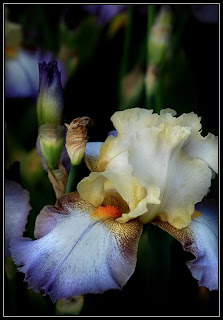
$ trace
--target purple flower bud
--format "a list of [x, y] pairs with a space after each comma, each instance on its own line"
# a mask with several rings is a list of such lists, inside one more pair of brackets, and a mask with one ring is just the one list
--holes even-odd
[[63, 89], [61, 83], [61, 74], [58, 69], [56, 60], [47, 64], [44, 62], [39, 64], [39, 89], [37, 103], [37, 108], [38, 120], [39, 126], [46, 123], [59, 124], [63, 124], [63, 116], [64, 104]]

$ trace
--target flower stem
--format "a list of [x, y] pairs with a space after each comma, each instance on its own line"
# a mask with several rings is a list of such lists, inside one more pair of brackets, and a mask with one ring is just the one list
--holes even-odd
[[147, 65], [148, 67], [150, 62], [149, 51], [149, 39], [151, 30], [154, 22], [156, 11], [155, 5], [148, 5], [148, 13], [147, 30]]
[[[154, 21], [156, 12], [156, 8], [155, 5], [148, 5], [148, 14], [147, 31], [147, 60], [146, 58], [147, 68], [148, 68], [151, 61], [150, 62], [149, 47], [149, 39], [151, 31]], [[146, 106], [149, 108], [155, 108], [154, 101], [155, 103], [154, 94], [153, 92], [152, 94], [146, 90], [146, 91]]]
[[120, 105], [122, 94], [122, 81], [127, 72], [128, 66], [128, 60], [131, 38], [132, 27], [133, 15], [133, 8], [131, 5], [130, 8], [128, 10], [128, 17], [125, 32], [125, 37], [124, 42], [123, 53], [122, 58], [120, 71], [119, 86], [119, 109], [122, 110], [122, 106]]
[[78, 165], [73, 165], [71, 164], [70, 170], [67, 183], [66, 189], [66, 193], [72, 192], [74, 189], [75, 181], [77, 170]]

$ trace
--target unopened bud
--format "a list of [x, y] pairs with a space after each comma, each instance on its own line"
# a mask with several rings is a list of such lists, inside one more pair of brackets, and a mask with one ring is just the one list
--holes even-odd
[[39, 127], [39, 136], [40, 148], [46, 162], [48, 166], [51, 170], [57, 169], [60, 158], [64, 144], [64, 140], [65, 130], [64, 126], [62, 126], [54, 124], [46, 124]]
[[71, 125], [65, 124], [68, 130], [67, 132], [66, 141], [66, 145], [67, 151], [71, 161], [72, 165], [76, 165], [80, 164], [84, 155], [86, 146], [88, 139], [86, 125], [90, 122], [90, 118], [88, 117], [80, 117], [75, 119], [69, 124]]
[[63, 122], [63, 112], [64, 106], [63, 89], [61, 83], [61, 74], [58, 69], [56, 60], [47, 64], [44, 62], [39, 64], [39, 89], [37, 103], [37, 108], [38, 122], [39, 126], [48, 123], [57, 124], [61, 125]]
[[157, 17], [150, 33], [148, 41], [148, 46], [149, 56], [152, 62], [153, 62], [157, 65], [158, 65], [162, 62], [163, 58], [169, 47], [171, 31], [172, 14], [168, 6], [163, 6], [165, 7], [162, 7], [160, 12]]

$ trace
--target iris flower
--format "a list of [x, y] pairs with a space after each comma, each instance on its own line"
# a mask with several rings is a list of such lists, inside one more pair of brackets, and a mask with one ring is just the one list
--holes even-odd
[[217, 172], [218, 164], [217, 137], [209, 133], [205, 138], [200, 135], [201, 128], [200, 119], [194, 112], [176, 117], [174, 111], [170, 109], [161, 110], [160, 116], [150, 110], [135, 108], [115, 113], [111, 119], [117, 132], [117, 136], [110, 135], [105, 142], [93, 142], [87, 144], [85, 156], [86, 164], [92, 172], [77, 184], [77, 192], [68, 193], [59, 198], [54, 206], [45, 206], [37, 217], [35, 227], [35, 240], [19, 237], [11, 239], [11, 256], [21, 272], [25, 272], [25, 279], [33, 290], [49, 295], [54, 302], [60, 299], [90, 293], [101, 293], [110, 289], [119, 289], [123, 287], [134, 272], [136, 266], [138, 242], [145, 223], [152, 223], [167, 231], [182, 243], [185, 250], [193, 253], [196, 258], [188, 262], [188, 266], [194, 278], [198, 279], [198, 284], [213, 290], [218, 288], [218, 224], [217, 209], [212, 203], [202, 200], [209, 191], [213, 172]]

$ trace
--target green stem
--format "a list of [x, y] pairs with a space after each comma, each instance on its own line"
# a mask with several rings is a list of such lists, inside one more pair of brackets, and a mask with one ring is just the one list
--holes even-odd
[[72, 165], [71, 163], [71, 166], [68, 178], [66, 189], [66, 193], [72, 192], [74, 189], [75, 181], [77, 170], [78, 165]]
[[16, 315], [17, 304], [16, 301], [16, 269], [13, 262], [11, 257], [10, 257], [5, 260], [5, 270], [8, 281], [8, 286], [10, 301], [10, 315]]
[[154, 109], [155, 107], [155, 98], [154, 94], [148, 94], [146, 97], [146, 107], [150, 109]]
[[149, 39], [152, 27], [153, 26], [156, 12], [156, 8], [155, 5], [149, 5], [148, 8], [148, 13], [147, 30], [147, 65], [148, 67], [150, 62], [149, 51]]
[[123, 52], [120, 70], [119, 85], [119, 109], [122, 110], [122, 106], [120, 105], [122, 94], [122, 81], [127, 72], [128, 67], [128, 63], [129, 51], [131, 40], [132, 27], [133, 15], [133, 8], [131, 5], [130, 8], [128, 10], [128, 18], [125, 31], [125, 36], [124, 43]]
[[156, 88], [155, 95], [155, 110], [158, 114], [163, 107], [164, 107], [163, 104], [163, 83], [162, 79], [159, 79], [159, 81]]
[[[152, 28], [154, 23], [156, 12], [156, 6], [154, 5], [149, 5], [148, 8], [148, 14], [147, 31], [147, 49], [146, 47], [147, 53], [147, 60], [146, 58], [147, 68], [148, 68], [150, 63], [149, 46], [149, 39], [151, 31]], [[154, 96], [153, 94], [151, 95], [146, 89], [146, 106], [149, 107], [154, 104]], [[152, 107], [155, 108], [155, 105]]]

